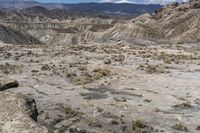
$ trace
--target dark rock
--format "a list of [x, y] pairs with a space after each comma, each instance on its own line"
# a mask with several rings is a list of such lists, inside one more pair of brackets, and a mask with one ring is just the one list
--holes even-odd
[[29, 115], [33, 120], [37, 121], [38, 111], [37, 109], [35, 100], [31, 98], [26, 98], [27, 100], [26, 101], [27, 109], [28, 107], [30, 111], [31, 110], [30, 114]]
[[2, 91], [12, 88], [20, 86], [19, 85], [19, 84], [16, 80], [6, 79], [1, 79], [0, 77], [0, 91]]

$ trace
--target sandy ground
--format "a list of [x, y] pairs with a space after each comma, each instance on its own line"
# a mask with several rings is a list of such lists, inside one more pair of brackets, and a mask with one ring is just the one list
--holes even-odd
[[142, 46], [126, 43], [109, 42], [105, 44], [92, 43], [75, 45], [73, 46], [69, 45], [53, 46], [44, 45], [40, 46], [0, 45], [0, 75], [19, 81], [20, 87], [7, 90], [12, 92], [25, 94], [36, 100], [37, 106], [39, 113], [38, 122], [48, 128], [50, 132], [60, 133], [65, 132], [100, 132], [104, 133], [111, 132], [125, 132], [129, 133], [134, 132], [138, 133], [143, 132], [190, 132], [194, 133], [200, 131], [200, 96], [199, 98], [200, 90], [200, 52], [194, 50], [198, 45], [189, 45], [183, 44], [179, 46], [175, 45], [154, 45]]

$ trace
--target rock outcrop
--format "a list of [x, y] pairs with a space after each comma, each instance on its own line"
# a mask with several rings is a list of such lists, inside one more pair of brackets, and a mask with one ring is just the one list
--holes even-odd
[[9, 79], [5, 79], [0, 77], [0, 91], [2, 91], [6, 90], [10, 88], [17, 87], [19, 86], [19, 83], [15, 80]]
[[15, 94], [7, 92], [0, 92], [0, 132], [5, 133], [46, 133], [48, 132], [46, 128], [38, 125], [35, 121], [36, 119], [37, 121], [37, 111], [35, 101], [32, 99], [31, 99], [19, 94]]

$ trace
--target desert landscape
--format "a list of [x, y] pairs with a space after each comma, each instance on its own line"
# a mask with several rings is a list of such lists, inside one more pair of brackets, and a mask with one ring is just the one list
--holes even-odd
[[200, 1], [193, 0], [188, 3], [173, 3], [160, 8], [153, 13], [147, 13], [136, 16], [105, 16], [90, 14], [85, 15], [81, 14], [66, 14], [62, 9], [56, 10], [50, 10], [39, 6], [31, 7], [21, 10], [9, 10], [4, 9], [0, 10], [0, 106], [0, 132], [5, 133], [116, 133], [152, 133], [156, 132], [173, 133], [180, 133], [184, 132], [197, 133], [200, 131], [200, 89], [200, 42]]

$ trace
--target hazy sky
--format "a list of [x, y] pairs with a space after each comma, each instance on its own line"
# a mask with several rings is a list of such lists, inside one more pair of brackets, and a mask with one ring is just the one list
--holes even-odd
[[87, 2], [107, 2], [122, 3], [145, 3], [147, 4], [152, 3], [156, 4], [154, 3], [165, 4], [166, 4], [170, 2], [174, 2], [176, 1], [181, 2], [185, 2], [188, 0], [39, 0], [37, 1], [44, 2], [52, 2], [67, 3], [78, 3], [82, 2], [80, 3]]

